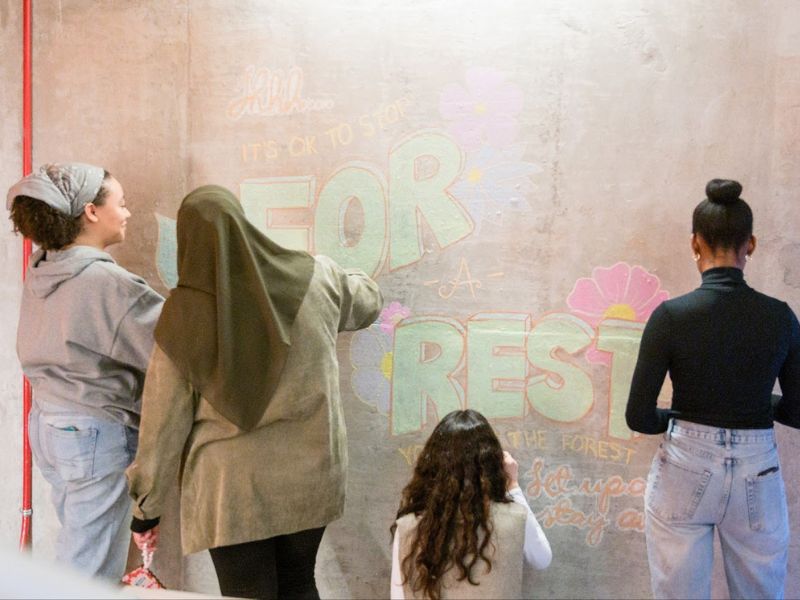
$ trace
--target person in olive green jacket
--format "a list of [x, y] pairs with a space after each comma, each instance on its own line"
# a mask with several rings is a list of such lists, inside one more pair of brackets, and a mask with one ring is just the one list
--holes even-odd
[[346, 434], [340, 398], [336, 341], [338, 332], [368, 327], [378, 316], [383, 300], [377, 285], [360, 270], [340, 268], [332, 259], [279, 247], [248, 222], [235, 195], [218, 186], [204, 186], [185, 197], [177, 217], [179, 282], [166, 302], [155, 332], [156, 341], [145, 384], [138, 453], [127, 473], [134, 505], [133, 536], [140, 548], [157, 546], [159, 520], [169, 483], [180, 475], [182, 547], [186, 554], [209, 548], [223, 594], [243, 597], [319, 597], [314, 578], [315, 557], [325, 526], [343, 514], [347, 461]]

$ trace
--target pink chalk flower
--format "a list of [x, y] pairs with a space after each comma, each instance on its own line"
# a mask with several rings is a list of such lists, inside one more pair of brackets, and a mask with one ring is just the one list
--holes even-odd
[[385, 308], [381, 312], [378, 319], [382, 332], [392, 335], [397, 324], [404, 319], [410, 316], [411, 312], [409, 308], [396, 301], [393, 301]]
[[454, 84], [448, 86], [441, 92], [439, 107], [440, 113], [445, 120], [450, 122], [448, 129], [466, 151], [474, 151], [483, 145], [489, 145], [499, 149], [515, 141], [519, 128], [517, 117], [522, 112], [523, 94], [519, 87], [506, 81], [503, 74], [493, 69], [485, 68], [471, 68], [465, 74], [465, 86]]
[[[567, 303], [573, 313], [585, 320], [595, 327], [604, 319], [616, 319], [645, 322], [656, 308], [665, 300], [669, 298], [669, 293], [661, 289], [659, 278], [639, 266], [632, 266], [622, 261], [608, 268], [598, 267], [593, 269], [591, 278], [580, 278], [567, 298]], [[586, 355], [589, 361], [609, 364], [610, 354], [596, 349], [593, 345]]]

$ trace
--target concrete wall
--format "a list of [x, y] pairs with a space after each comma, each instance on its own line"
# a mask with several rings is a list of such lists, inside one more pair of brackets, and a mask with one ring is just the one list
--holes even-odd
[[[372, 329], [341, 339], [342, 385], [351, 451], [346, 516], [327, 531], [317, 564], [320, 589], [328, 597], [386, 596], [389, 567], [388, 528], [415, 455], [439, 414], [465, 404], [487, 413], [521, 465], [522, 484], [554, 547], [555, 560], [548, 572], [527, 574], [529, 596], [643, 597], [649, 594], [641, 521], [642, 485], [657, 439], [631, 436], [620, 419], [642, 326], [658, 301], [694, 288], [698, 280], [688, 243], [691, 213], [710, 177], [739, 178], [755, 212], [759, 249], [746, 272], [751, 285], [800, 309], [796, 200], [800, 122], [800, 5], [793, 1], [712, 3], [619, 1], [443, 2], [137, 0], [35, 2], [35, 165], [56, 159], [102, 163], [122, 181], [133, 214], [126, 243], [112, 251], [120, 262], [165, 292], [174, 281], [174, 216], [182, 196], [201, 183], [220, 183], [236, 191], [256, 224], [284, 243], [331, 255], [373, 273], [385, 291], [388, 309]], [[5, 228], [0, 231], [3, 253], [0, 390], [2, 472], [9, 484], [0, 489], [0, 533], [13, 544], [18, 524], [19, 378], [13, 347], [21, 243]], [[0, 0], [3, 131], [0, 188], [12, 184], [20, 170], [19, 2]], [[156, 565], [170, 586], [214, 592], [216, 582], [206, 553], [180, 560], [174, 514], [165, 517], [169, 542]], [[50, 555], [56, 526], [42, 482], [37, 482], [36, 549]], [[798, 478], [797, 433], [778, 427], [787, 483]], [[800, 522], [800, 499], [789, 484], [792, 529]], [[800, 578], [790, 571], [786, 596], [800, 596]], [[714, 594], [725, 595], [724, 577], [717, 567]], [[789, 564], [800, 557], [794, 541]]]

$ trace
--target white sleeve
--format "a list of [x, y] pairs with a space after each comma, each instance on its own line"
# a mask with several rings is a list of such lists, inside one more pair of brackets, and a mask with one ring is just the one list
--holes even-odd
[[519, 485], [508, 492], [513, 501], [523, 506], [527, 509], [527, 515], [524, 542], [524, 555], [526, 564], [528, 564], [539, 570], [547, 568], [550, 564], [552, 559], [552, 551], [549, 543], [542, 529], [530, 507]]
[[402, 582], [402, 577], [400, 572], [399, 557], [399, 537], [395, 531], [395, 533], [392, 548], [392, 560], [391, 579], [390, 600], [404, 600], [404, 594]]

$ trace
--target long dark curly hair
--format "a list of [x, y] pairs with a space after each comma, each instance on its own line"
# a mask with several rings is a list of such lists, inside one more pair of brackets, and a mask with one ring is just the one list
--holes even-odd
[[[455, 410], [446, 415], [438, 424], [427, 441], [417, 461], [412, 478], [403, 491], [397, 518], [412, 513], [419, 517], [407, 555], [400, 558], [403, 581], [409, 583], [412, 590], [434, 600], [440, 599], [443, 576], [451, 567], [457, 569], [457, 580], [475, 585], [473, 567], [482, 559], [490, 571], [492, 566], [489, 550], [493, 528], [490, 513], [491, 502], [510, 502], [507, 493], [508, 478], [505, 472], [503, 451], [497, 436], [484, 416], [475, 410]], [[396, 523], [390, 528], [393, 535], [396, 529]]]

